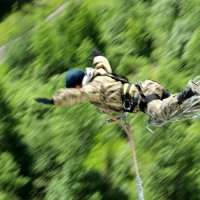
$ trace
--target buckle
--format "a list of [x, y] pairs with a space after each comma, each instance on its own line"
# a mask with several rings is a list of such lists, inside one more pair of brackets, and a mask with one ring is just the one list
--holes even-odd
[[131, 111], [132, 107], [132, 105], [130, 101], [131, 100], [126, 100], [128, 99], [124, 100], [123, 105], [124, 110]]

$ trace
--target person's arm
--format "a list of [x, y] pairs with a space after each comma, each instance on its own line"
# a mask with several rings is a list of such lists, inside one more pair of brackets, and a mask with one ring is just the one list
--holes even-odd
[[45, 98], [37, 98], [35, 99], [37, 102], [49, 105], [72, 105], [77, 104], [81, 102], [89, 100], [88, 99], [88, 98], [84, 91], [81, 89], [76, 89], [72, 88], [68, 89], [63, 88], [63, 89], [58, 90], [53, 96], [51, 99]]
[[54, 103], [56, 105], [72, 105], [80, 103], [84, 101], [87, 101], [88, 99], [88, 98], [84, 91], [82, 90], [84, 89], [79, 89], [71, 88], [69, 89], [61, 89], [57, 92], [55, 93], [53, 97]]
[[97, 51], [93, 51], [93, 63], [94, 67], [96, 70], [105, 71], [108, 73], [112, 73], [112, 70], [108, 60], [106, 57], [102, 56], [101, 52]]

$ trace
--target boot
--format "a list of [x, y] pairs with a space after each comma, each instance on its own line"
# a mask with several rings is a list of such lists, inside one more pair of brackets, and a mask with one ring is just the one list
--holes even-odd
[[189, 81], [185, 89], [181, 92], [177, 94], [177, 100], [180, 105], [184, 100], [185, 100], [195, 95], [200, 95], [200, 88], [195, 82], [191, 81]]

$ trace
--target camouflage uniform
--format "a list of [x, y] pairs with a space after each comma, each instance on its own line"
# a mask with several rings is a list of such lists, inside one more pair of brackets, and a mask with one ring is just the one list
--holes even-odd
[[[61, 89], [53, 96], [54, 104], [57, 105], [71, 105], [86, 101], [88, 101], [95, 105], [99, 108], [101, 112], [106, 113], [110, 113], [115, 112], [119, 113], [125, 111], [123, 110], [122, 93], [122, 83], [110, 77], [106, 76], [99, 76], [99, 74], [112, 73], [112, 70], [108, 61], [105, 57], [101, 56], [96, 56], [93, 61], [94, 67], [94, 78], [80, 89], [69, 88], [65, 88]], [[151, 116], [159, 119], [164, 120], [169, 118], [170, 114], [179, 109], [179, 104], [177, 103], [176, 96], [171, 95], [171, 96], [163, 100], [154, 100], [148, 103], [146, 108], [144, 112]], [[156, 82], [150, 80], [146, 80], [141, 83], [141, 88], [144, 95], [156, 94], [162, 97], [163, 93], [163, 87]], [[141, 111], [139, 104], [141, 97], [139, 92], [133, 83], [133, 87], [131, 87], [131, 95], [137, 103], [137, 104], [132, 112], [135, 113]]]

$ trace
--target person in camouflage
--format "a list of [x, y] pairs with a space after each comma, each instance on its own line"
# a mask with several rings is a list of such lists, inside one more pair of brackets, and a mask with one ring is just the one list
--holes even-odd
[[36, 98], [35, 100], [40, 103], [55, 105], [73, 105], [81, 102], [88, 101], [98, 107], [101, 112], [106, 114], [113, 113], [121, 113], [125, 112], [134, 113], [141, 111], [156, 119], [163, 120], [168, 120], [172, 114], [180, 109], [183, 101], [195, 95], [200, 95], [200, 89], [194, 82], [190, 81], [185, 89], [181, 92], [175, 95], [171, 94], [155, 81], [149, 80], [142, 81], [138, 83], [133, 84], [122, 78], [112, 74], [112, 70], [107, 58], [101, 55], [101, 53], [97, 51], [93, 51], [92, 59], [94, 68], [87, 68], [86, 73], [84, 71], [77, 69], [71, 70], [67, 72], [66, 81], [66, 88], [59, 89], [53, 96], [51, 99], [47, 98]]

